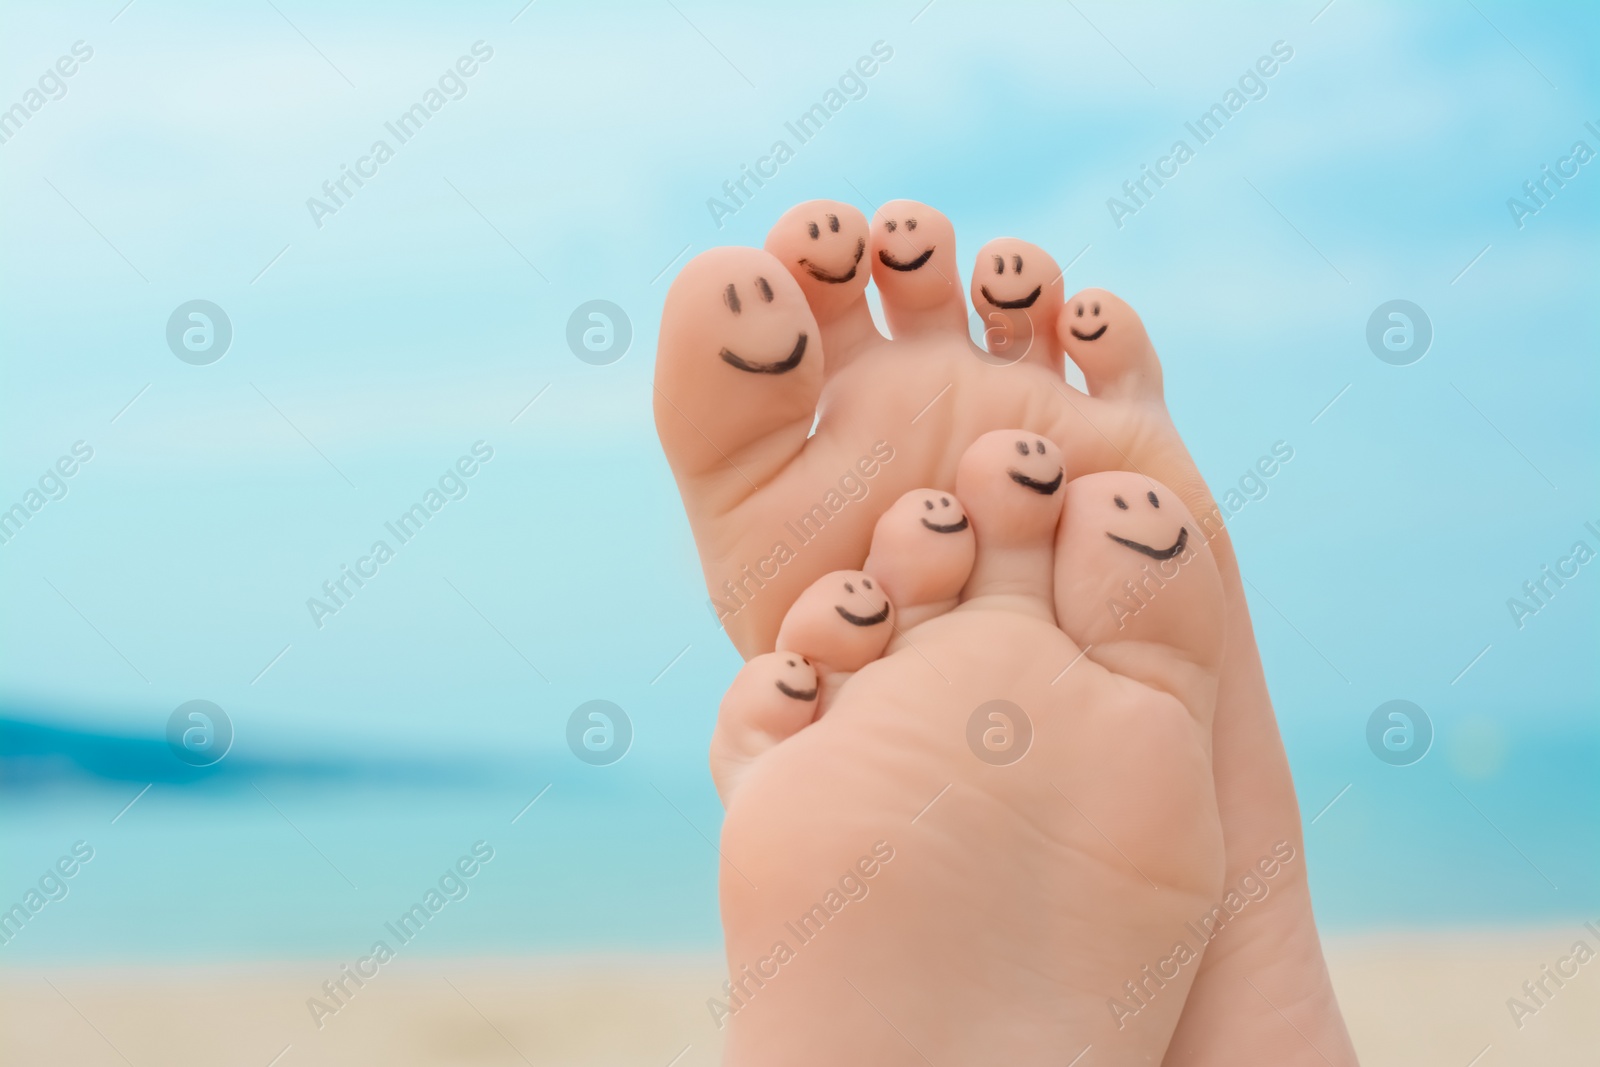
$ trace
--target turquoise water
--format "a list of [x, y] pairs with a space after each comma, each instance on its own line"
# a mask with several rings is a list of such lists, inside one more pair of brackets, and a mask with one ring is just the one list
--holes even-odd
[[[204, 5], [4, 7], [2, 107], [32, 108], [0, 145], [0, 507], [28, 510], [0, 547], [0, 905], [17, 901], [80, 839], [96, 854], [0, 953], [29, 960], [316, 955], [350, 959], [479, 839], [497, 853], [418, 939], [418, 952], [714, 947], [717, 806], [703, 763], [714, 708], [738, 661], [705, 606], [694, 549], [649, 421], [653, 335], [673, 265], [716, 243], [756, 243], [785, 206], [807, 198], [928, 200], [955, 220], [963, 265], [989, 236], [1014, 233], [1050, 248], [1074, 287], [1105, 284], [1139, 307], [1165, 360], [1169, 403], [1207, 478], [1228, 504], [1305, 815], [1320, 918], [1335, 929], [1593, 917], [1597, 893], [1600, 577], [1573, 546], [1600, 552], [1594, 295], [1600, 174], [1573, 146], [1600, 147], [1594, 11], [1481, 4], [1242, 6], [1150, 17], [1098, 4], [981, 18], [948, 0], [867, 10], [811, 5], [803, 17], [705, 5], [577, 6], [216, 10]], [[162, 752], [173, 709], [199, 698], [226, 710], [234, 745], [211, 774], [194, 774]], [[567, 747], [568, 716], [598, 698], [631, 717], [632, 751], [614, 766], [586, 766]], [[1435, 736], [1420, 763], [1384, 764], [1366, 741], [1373, 709], [1400, 698], [1424, 709]], [[591, 299], [616, 303], [631, 322], [632, 347], [608, 365], [582, 361], [567, 344], [568, 318]], [[837, 113], [730, 212], [724, 186], [761, 161], [794, 118], [843, 84]], [[210, 364], [177, 358], [167, 322], [189, 300], [213, 301], [232, 327], [227, 352]], [[1423, 358], [1400, 366], [1368, 345], [1368, 320], [1393, 299], [1420, 306], [1432, 333]], [[307, 604], [388, 537], [394, 554], [329, 616]], [[307, 205], [382, 138], [395, 150], [329, 214]], [[386, 526], [433, 489], [444, 499], [426, 527], [400, 544]], [[403, 143], [385, 126], [440, 85], [441, 108]], [[1176, 140], [1193, 142], [1174, 176], [1134, 197], [1122, 188], [1172, 157]], [[1203, 143], [1187, 126], [1234, 90], [1240, 105]], [[1252, 472], [1281, 442], [1294, 456], [1266, 480]], [[63, 55], [75, 72], [26, 97]], [[872, 77], [840, 82], [881, 41]], [[475, 73], [440, 81], [466, 55]]]

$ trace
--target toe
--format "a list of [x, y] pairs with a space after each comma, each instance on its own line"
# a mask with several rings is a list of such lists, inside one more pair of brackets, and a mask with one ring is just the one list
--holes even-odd
[[815, 200], [798, 205], [783, 215], [768, 233], [764, 248], [779, 260], [796, 281], [808, 301], [830, 355], [829, 373], [842, 369], [862, 351], [882, 341], [868, 309], [865, 293], [871, 272], [867, 257], [869, 235], [866, 217], [855, 207], [839, 201]]
[[[823, 356], [817, 326], [800, 288], [772, 255], [757, 249], [727, 247], [710, 250], [693, 259], [673, 282], [663, 309], [656, 370], [654, 405], [657, 427], [669, 462], [682, 483], [706, 479], [708, 486], [737, 498], [764, 484], [802, 448], [814, 421], [823, 375]], [[727, 505], [729, 500], [689, 500], [689, 507]]]
[[1062, 306], [1056, 327], [1057, 339], [1076, 365], [1082, 370], [1090, 395], [1124, 399], [1160, 399], [1162, 395], [1162, 377], [1159, 362], [1139, 316], [1125, 301], [1104, 289], [1090, 288], [1079, 292]]
[[891, 334], [900, 339], [936, 332], [966, 333], [966, 313], [959, 282], [953, 226], [945, 215], [925, 205], [908, 199], [884, 203], [873, 216], [870, 244], [871, 268]]
[[1019, 430], [1002, 430], [984, 434], [964, 452], [957, 471], [957, 489], [977, 538], [976, 560], [961, 599], [965, 604], [981, 598], [1010, 600], [1012, 607], [1052, 620], [1053, 541], [1062, 507], [1064, 472], [1062, 453], [1055, 444], [1035, 434]]
[[800, 654], [817, 667], [830, 684], [840, 675], [855, 672], [882, 654], [894, 629], [894, 610], [882, 585], [864, 571], [835, 571], [817, 580], [802, 593], [787, 613], [777, 635], [776, 649]]
[[1176, 493], [1140, 474], [1111, 470], [1075, 479], [1066, 486], [1065, 514], [1056, 539], [1056, 607], [1059, 626], [1098, 661], [1119, 673], [1179, 696], [1190, 709], [1209, 708], [1223, 649], [1222, 585], [1210, 548], [1197, 522]]
[[795, 652], [775, 652], [757, 656], [745, 664], [723, 698], [710, 750], [711, 774], [725, 806], [746, 767], [757, 758], [813, 721], [818, 704], [818, 675], [810, 663]]
[[905, 494], [878, 519], [865, 569], [879, 579], [897, 611], [897, 627], [903, 631], [954, 608], [973, 568], [976, 542], [970, 519], [954, 493], [923, 488]]
[[1061, 370], [1064, 366], [1055, 329], [1062, 304], [1063, 285], [1060, 270], [1051, 256], [1033, 244], [1013, 238], [998, 238], [985, 245], [978, 254], [971, 282], [971, 300], [984, 328], [984, 339], [992, 361], [1011, 363], [1027, 360]]

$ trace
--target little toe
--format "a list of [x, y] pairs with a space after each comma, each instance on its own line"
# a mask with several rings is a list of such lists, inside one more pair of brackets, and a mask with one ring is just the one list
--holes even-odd
[[791, 606], [780, 627], [775, 644], [778, 650], [801, 654], [817, 668], [830, 692], [846, 674], [855, 672], [881, 656], [895, 628], [894, 609], [883, 586], [864, 571], [835, 571], [813, 582]]
[[1198, 523], [1175, 492], [1145, 476], [1132, 472], [1108, 471], [1080, 477], [1067, 484], [1064, 516], [1056, 539], [1055, 599], [1058, 625], [1096, 660], [1118, 673], [1174, 694], [1197, 713], [1212, 706], [1224, 641], [1222, 584], [1211, 550]]
[[1156, 354], [1139, 316], [1125, 301], [1106, 290], [1091, 287], [1080, 292], [1065, 302], [1057, 321], [1056, 334], [1061, 345], [1083, 373], [1089, 394], [1099, 397], [1160, 400], [1162, 396], [1162, 373]]
[[809, 725], [817, 714], [819, 685], [816, 669], [804, 658], [794, 652], [774, 652], [755, 657], [744, 665], [723, 698], [710, 748], [711, 774], [725, 806], [745, 769], [761, 755]]
[[857, 209], [841, 201], [815, 200], [798, 205], [780, 217], [767, 236], [764, 248], [781, 262], [804, 292], [830, 355], [829, 373], [842, 369], [861, 352], [884, 340], [874, 324], [864, 294], [872, 272], [866, 258], [869, 234], [866, 217]]
[[740, 246], [708, 250], [690, 261], [673, 282], [663, 308], [656, 369], [654, 407], [658, 432], [668, 459], [684, 490], [689, 508], [728, 506], [729, 499], [701, 500], [692, 485], [703, 477], [725, 497], [744, 495], [766, 482], [801, 450], [813, 424], [823, 379], [823, 355], [815, 320], [798, 285], [770, 253]]
[[1053, 621], [1054, 537], [1062, 509], [1064, 472], [1062, 451], [1042, 436], [1019, 430], [1000, 430], [981, 435], [963, 454], [957, 470], [957, 491], [973, 527], [977, 543], [975, 563], [961, 597], [964, 605], [980, 599], [1008, 601], [1010, 606]]
[[1028, 360], [1060, 371], [1064, 369], [1060, 345], [1056, 337], [1056, 325], [1062, 303], [1063, 286], [1061, 272], [1053, 258], [1035, 245], [1013, 238], [997, 238], [979, 250], [971, 282], [971, 300], [984, 328], [984, 339], [992, 362], [1011, 363]]
[[875, 527], [865, 570], [878, 577], [896, 609], [898, 628], [904, 631], [954, 608], [970, 575], [975, 558], [976, 542], [971, 524], [961, 501], [951, 492], [920, 488], [905, 494], [880, 517]]
[[959, 282], [954, 229], [948, 218], [927, 205], [908, 200], [896, 200], [881, 205], [873, 216], [870, 247], [872, 277], [878, 288], [890, 334], [898, 340], [933, 332], [966, 333], [966, 312]]

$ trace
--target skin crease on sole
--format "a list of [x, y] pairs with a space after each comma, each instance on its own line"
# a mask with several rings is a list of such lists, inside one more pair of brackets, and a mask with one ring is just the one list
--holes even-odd
[[[1063, 298], [1059, 268], [1037, 246], [1006, 237], [979, 250], [968, 291], [985, 326], [986, 352], [970, 344], [952, 226], [937, 210], [908, 200], [883, 204], [869, 221], [848, 204], [816, 200], [785, 213], [762, 249], [717, 248], [695, 257], [674, 281], [663, 312], [656, 376], [656, 422], [695, 534], [714, 608], [749, 663], [728, 695], [711, 754], [730, 811], [724, 830], [724, 917], [733, 979], [771, 954], [764, 923], [794, 904], [797, 917], [881, 840], [896, 859], [879, 862], [864, 912], [888, 924], [831, 930], [728, 1019], [730, 1064], [781, 1063], [828, 1031], [863, 1042], [818, 1048], [838, 1063], [899, 1062], [914, 1027], [926, 1043], [906, 1063], [945, 1049], [988, 1060], [1004, 1047], [1016, 1062], [1067, 1062], [1092, 1039], [1071, 1037], [1117, 1017], [1110, 1005], [1119, 988], [1132, 1015], [1092, 1054], [1097, 1062], [1354, 1064], [1312, 917], [1297, 807], [1228, 533], [1163, 404], [1161, 367], [1139, 317], [1121, 298], [1094, 288]], [[1079, 560], [1109, 553], [1135, 567], [1125, 580], [1146, 588], [1176, 541], [1137, 524], [1186, 514], [1179, 553], [1214, 568], [1219, 593], [1207, 624], [1221, 639], [1209, 700], [1192, 693], [1194, 661], [1160, 651], [1185, 648], [1188, 565], [1153, 596], [1100, 587]], [[1207, 912], [1206, 892], [1260, 877], [1272, 865], [1271, 889], [1153, 994], [1122, 987], [1173, 953], [1177, 904]], [[918, 562], [891, 516], [944, 498], [963, 509], [968, 531], [976, 547], [968, 585], [953, 593]], [[1035, 749], [983, 789], [970, 776], [992, 770], [970, 752], [958, 722], [1002, 692], [1032, 714]], [[1091, 546], [1061, 541], [1076, 525], [1072, 500], [1093, 477], [1125, 477], [1100, 524]], [[1030, 498], [1067, 501], [1057, 540], [1034, 537], [990, 516]], [[961, 481], [974, 445], [1001, 429], [1015, 440], [1002, 478]], [[747, 672], [782, 667], [800, 694], [815, 676], [815, 707], [778, 703]], [[888, 605], [886, 646], [837, 612], [819, 623], [817, 605], [869, 620]], [[1200, 706], [1216, 708], [1204, 737], [1180, 752], [1171, 721], [1201, 722]], [[893, 338], [881, 336], [865, 306], [869, 267]], [[1180, 850], [1158, 809], [1200, 820]], [[1134, 710], [1152, 692], [1165, 695], [1167, 718]], [[1040, 568], [1054, 568], [1053, 605], [1038, 598]], [[1086, 393], [1062, 380], [1066, 357], [1084, 372]], [[851, 593], [825, 586], [835, 571], [856, 571]], [[1093, 738], [1101, 758], [1091, 762], [1067, 737]], [[1075, 715], [1056, 714], [1060, 691], [1074, 692]], [[1185, 850], [1220, 842], [1209, 866]], [[803, 656], [796, 665], [762, 656], [776, 648]], [[927, 787], [932, 767], [953, 771]], [[969, 634], [975, 613], [992, 625]]]

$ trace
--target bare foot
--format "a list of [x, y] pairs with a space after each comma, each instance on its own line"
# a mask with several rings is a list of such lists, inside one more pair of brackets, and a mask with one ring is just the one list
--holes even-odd
[[[656, 424], [685, 501], [714, 603], [729, 635], [747, 658], [771, 650], [792, 604], [825, 573], [864, 566], [878, 518], [913, 488], [956, 485], [957, 466], [968, 447], [989, 431], [1013, 426], [1059, 446], [1065, 480], [1106, 471], [1133, 472], [1155, 493], [1160, 483], [1188, 510], [1222, 577], [1224, 642], [1212, 748], [1215, 794], [1226, 846], [1225, 885], [1236, 885], [1281, 846], [1303, 854], [1297, 805], [1256, 649], [1236, 560], [1220, 515], [1163, 406], [1161, 367], [1138, 315], [1118, 297], [1094, 288], [1063, 299], [1059, 268], [1045, 252], [1016, 238], [995, 240], [978, 252], [971, 288], [972, 301], [986, 325], [987, 352], [969, 343], [952, 226], [938, 211], [906, 200], [885, 204], [871, 221], [844, 203], [817, 201], [795, 207], [775, 225], [764, 250], [719, 247], [694, 258], [676, 279], [664, 307], [656, 379]], [[1272, 894], [1209, 946], [1175, 1035], [1169, 1062], [1354, 1063], [1317, 940], [1302, 861], [1280, 871]], [[868, 264], [894, 339], [878, 334], [865, 303]], [[1087, 393], [1062, 380], [1066, 356], [1084, 372]], [[1082, 609], [1118, 618], [1108, 599]]]
[[[954, 491], [913, 490], [879, 520], [866, 570], [829, 573], [803, 593], [781, 623], [777, 651], [750, 660], [726, 696], [713, 746], [713, 770], [727, 807], [721, 892], [733, 986], [713, 1012], [727, 1027], [730, 1064], [1064, 1063], [1092, 1044], [1096, 1063], [1158, 1063], [1175, 1027], [1201, 952], [1151, 982], [1149, 968], [1172, 953], [1175, 931], [1219, 899], [1223, 875], [1221, 831], [1211, 782], [1209, 736], [1222, 649], [1220, 579], [1192, 517], [1172, 493], [1136, 475], [1108, 471], [1064, 483], [1059, 449], [1033, 433], [997, 430], [978, 439], [959, 464]], [[1128, 581], [1150, 586], [1146, 607], [1119, 626], [1100, 607]], [[1123, 1021], [1105, 1006], [1128, 983], [1148, 982], [1145, 1009]]]

